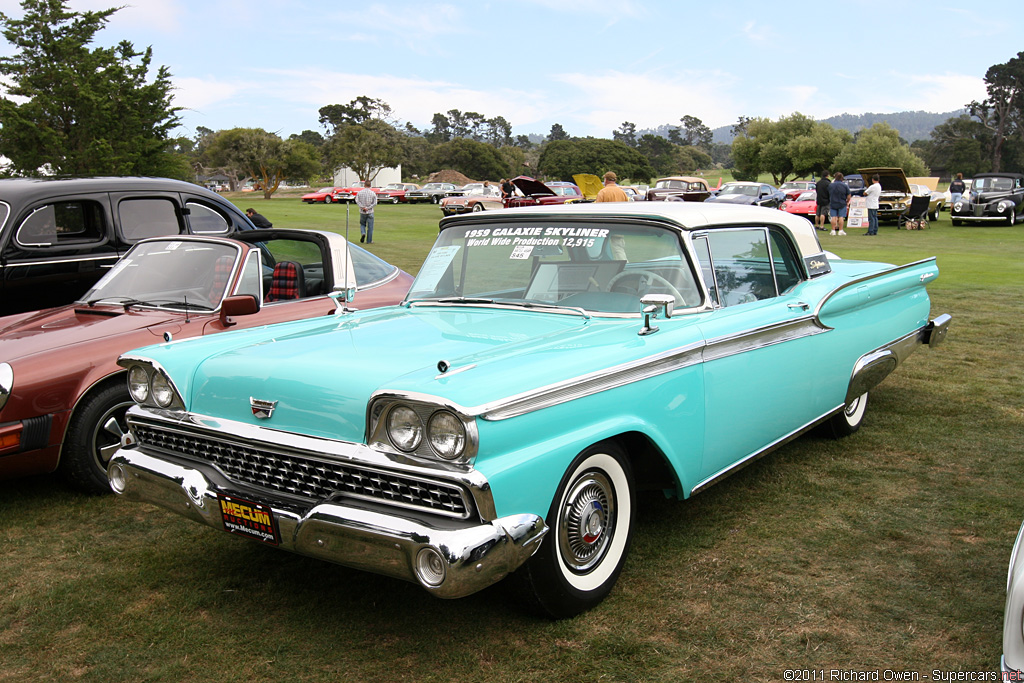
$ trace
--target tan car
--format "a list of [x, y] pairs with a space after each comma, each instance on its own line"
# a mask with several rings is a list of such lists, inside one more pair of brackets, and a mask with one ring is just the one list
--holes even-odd
[[879, 203], [878, 217], [880, 221], [896, 221], [909, 207], [912, 197], [911, 187], [903, 170], [899, 168], [880, 167], [872, 168], [858, 169], [858, 173], [862, 175], [866, 187], [870, 185], [872, 176], [877, 174], [882, 188]]
[[930, 197], [928, 216], [929, 220], [938, 221], [940, 216], [940, 212], [944, 209], [945, 202], [945, 198], [943, 194], [930, 188], [926, 185], [922, 184], [910, 183], [912, 196], [926, 196]]
[[646, 198], [649, 201], [662, 201], [671, 198], [689, 201], [702, 202], [711, 196], [711, 190], [705, 178], [684, 176], [674, 176], [659, 179], [655, 182], [654, 186], [648, 190]]

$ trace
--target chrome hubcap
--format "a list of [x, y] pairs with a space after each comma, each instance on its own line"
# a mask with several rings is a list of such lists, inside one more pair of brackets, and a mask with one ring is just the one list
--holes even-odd
[[581, 573], [588, 571], [602, 559], [609, 545], [614, 529], [614, 501], [610, 495], [611, 487], [608, 481], [602, 474], [592, 472], [586, 474], [573, 485], [566, 497], [561, 516], [559, 550], [565, 564], [574, 572]]

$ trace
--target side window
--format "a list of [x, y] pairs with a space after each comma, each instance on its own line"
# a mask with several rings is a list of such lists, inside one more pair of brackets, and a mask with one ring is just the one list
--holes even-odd
[[38, 208], [19, 226], [15, 239], [18, 245], [24, 247], [50, 247], [68, 245], [78, 245], [103, 242], [106, 238], [102, 207], [95, 202], [85, 200], [59, 202]]
[[721, 306], [731, 306], [775, 297], [801, 282], [800, 267], [793, 249], [782, 232], [763, 228], [714, 230], [693, 241], [703, 273], [713, 297]]
[[180, 234], [181, 226], [174, 202], [168, 199], [160, 198], [146, 198], [144, 199], [126, 199], [120, 202], [117, 209], [121, 231], [126, 242], [133, 243], [146, 238]]
[[255, 296], [259, 301], [263, 301], [263, 295], [262, 282], [263, 284], [262, 267], [259, 251], [251, 251], [247, 257], [239, 283], [235, 291], [235, 295], [240, 295], [249, 294]]
[[709, 248], [707, 237], [705, 236], [694, 239], [693, 244], [699, 266], [701, 270], [702, 277], [707, 286], [712, 303], [718, 306], [722, 306], [716, 281]]
[[231, 230], [231, 225], [222, 214], [209, 207], [198, 202], [190, 201], [185, 204], [189, 211], [189, 224], [193, 234], [225, 234]]
[[368, 252], [357, 248], [349, 249], [356, 281], [358, 287], [365, 287], [377, 282], [381, 281], [395, 273], [396, 267]]
[[801, 270], [792, 246], [781, 232], [771, 229], [769, 233], [771, 249], [772, 261], [779, 293], [785, 293], [801, 281]]

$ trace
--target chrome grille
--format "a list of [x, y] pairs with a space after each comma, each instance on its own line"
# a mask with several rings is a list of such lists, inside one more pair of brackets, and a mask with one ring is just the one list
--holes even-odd
[[469, 516], [470, 506], [463, 490], [457, 486], [400, 474], [311, 458], [294, 453], [274, 451], [262, 446], [245, 445], [217, 440], [200, 435], [135, 423], [133, 426], [139, 445], [213, 464], [234, 481], [318, 501], [340, 494], [463, 519]]

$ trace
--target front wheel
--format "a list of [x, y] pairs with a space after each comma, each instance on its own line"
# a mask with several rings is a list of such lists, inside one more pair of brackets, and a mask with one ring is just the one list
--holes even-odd
[[930, 218], [934, 221], [938, 221], [940, 217], [941, 205], [937, 205], [935, 209]]
[[480, 212], [484, 211], [484, 207], [482, 203], [478, 202], [473, 207], [472, 211], [475, 212]]
[[868, 393], [865, 392], [845, 405], [843, 409], [832, 417], [828, 423], [835, 438], [841, 438], [852, 434], [858, 430], [863, 422], [868, 402]]
[[520, 572], [528, 596], [541, 611], [556, 619], [572, 617], [599, 604], [611, 591], [622, 569], [630, 545], [634, 510], [632, 474], [625, 453], [614, 443], [604, 442], [591, 447], [576, 457], [564, 475], [547, 517], [549, 530], [541, 546]]
[[957, 227], [961, 226], [962, 225], [962, 221], [954, 219], [951, 219], [952, 226]]
[[127, 430], [125, 415], [127, 410], [133, 403], [128, 393], [126, 384], [122, 381], [108, 385], [84, 399], [69, 422], [58, 469], [61, 476], [73, 486], [88, 493], [110, 493], [110, 487], [106, 472], [110, 459], [120, 447], [121, 437]]
[[1015, 210], [1011, 209], [1008, 215], [1007, 220], [1007, 224], [1011, 226], [1015, 225], [1016, 221], [1015, 216]]
[[325, 204], [329, 204], [332, 203], [333, 199], [330, 195], [326, 196], [325, 195], [324, 202]]

